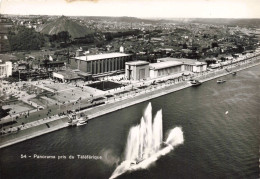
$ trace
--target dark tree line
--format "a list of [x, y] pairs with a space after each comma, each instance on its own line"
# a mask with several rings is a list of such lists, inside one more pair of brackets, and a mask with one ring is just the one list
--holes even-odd
[[58, 32], [60, 33], [56, 34], [49, 36], [50, 43], [51, 42], [62, 42], [67, 43], [71, 40], [71, 36], [70, 36], [69, 32], [65, 31], [61, 31], [63, 32]]
[[43, 47], [45, 42], [44, 35], [41, 34], [37, 32], [33, 29], [29, 29], [24, 27], [19, 27], [16, 32], [12, 31], [9, 31], [8, 37], [10, 46], [12, 51], [19, 50], [38, 50], [42, 47]]

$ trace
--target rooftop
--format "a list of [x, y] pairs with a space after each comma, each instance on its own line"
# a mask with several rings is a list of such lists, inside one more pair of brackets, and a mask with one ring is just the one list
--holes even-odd
[[67, 71], [52, 72], [55, 73], [62, 75], [64, 78], [65, 79], [70, 79], [68, 80], [76, 79], [80, 78], [77, 73], [74, 72], [69, 70], [65, 70]]
[[75, 57], [75, 59], [86, 61], [97, 60], [103, 59], [114, 58], [119, 57], [130, 56], [130, 54], [120, 53], [107, 53], [105, 54], [90, 55], [84, 56]]
[[192, 59], [182, 58], [178, 59], [180, 58], [171, 58], [167, 57], [169, 58], [161, 58], [156, 60], [159, 61], [164, 62], [171, 61], [180, 62], [185, 64], [194, 65], [198, 65], [207, 64], [204, 62], [200, 62], [196, 60]]
[[134, 66], [147, 65], [149, 64], [149, 62], [143, 61], [133, 61], [129, 62], [126, 62], [125, 64]]
[[149, 64], [151, 70], [152, 69], [156, 69], [154, 70], [162, 69], [174, 66], [178, 66], [184, 63], [180, 62], [174, 61], [164, 61], [162, 62], [161, 62]]

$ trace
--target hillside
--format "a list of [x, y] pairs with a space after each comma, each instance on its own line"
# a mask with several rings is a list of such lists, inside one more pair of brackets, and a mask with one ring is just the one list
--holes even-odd
[[71, 38], [76, 38], [83, 37], [86, 35], [93, 34], [94, 32], [93, 30], [89, 29], [86, 27], [80, 25], [76, 22], [75, 22], [64, 16], [61, 17], [51, 22], [45, 24], [37, 29], [37, 31], [44, 34], [51, 35], [58, 34], [59, 32], [66, 31], [71, 35]]

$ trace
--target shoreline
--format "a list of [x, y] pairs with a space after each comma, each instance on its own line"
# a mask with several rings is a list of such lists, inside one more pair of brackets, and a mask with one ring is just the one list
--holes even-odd
[[[124, 99], [111, 103], [107, 103], [103, 105], [90, 109], [80, 111], [80, 113], [88, 113], [88, 120], [90, 120], [103, 115], [134, 105], [142, 102], [162, 96], [184, 89], [192, 86], [187, 80], [182, 82], [168, 85], [166, 84], [148, 92], [144, 91], [137, 95], [131, 97], [127, 97]], [[33, 127], [11, 134], [4, 136], [0, 136], [2, 137], [0, 147], [0, 149], [6, 147], [10, 146], [14, 144], [52, 132], [63, 128], [68, 127], [67, 122], [67, 117], [62, 117], [62, 118], [52, 121]], [[224, 76], [231, 74], [226, 69], [222, 69], [212, 73], [204, 75], [198, 76], [194, 79], [200, 80], [202, 82], [208, 81]], [[235, 71], [239, 71], [247, 69], [255, 66], [260, 65], [259, 59], [255, 59], [257, 60], [248, 63], [242, 64], [239, 66], [231, 67], [230, 70]]]

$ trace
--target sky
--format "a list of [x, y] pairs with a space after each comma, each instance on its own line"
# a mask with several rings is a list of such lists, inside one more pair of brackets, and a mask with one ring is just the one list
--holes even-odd
[[3, 14], [28, 15], [56, 15], [79, 16], [125, 16], [147, 18], [260, 18], [260, 0], [0, 0], [0, 13]]

